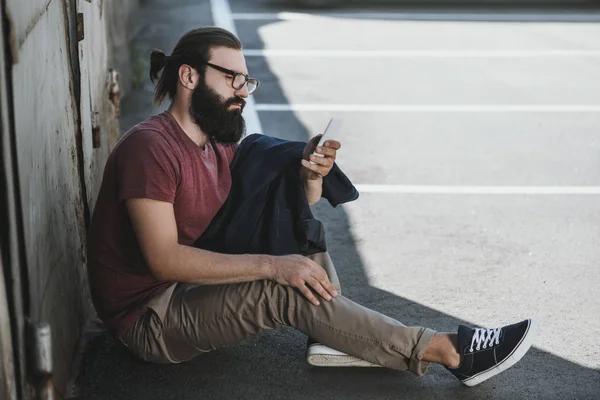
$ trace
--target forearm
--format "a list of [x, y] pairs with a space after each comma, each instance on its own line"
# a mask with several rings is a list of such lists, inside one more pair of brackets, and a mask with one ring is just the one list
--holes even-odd
[[158, 260], [154, 264], [153, 272], [157, 279], [168, 281], [203, 285], [245, 282], [272, 278], [273, 267], [272, 256], [264, 255], [234, 255], [217, 253], [182, 245], [176, 245], [162, 260]]
[[313, 205], [319, 201], [322, 195], [322, 187], [323, 179], [321, 178], [317, 180], [304, 180], [303, 183], [304, 188], [309, 205]]

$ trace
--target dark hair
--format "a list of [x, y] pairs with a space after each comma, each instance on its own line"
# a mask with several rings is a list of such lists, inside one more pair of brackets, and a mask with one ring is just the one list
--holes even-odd
[[158, 79], [155, 89], [154, 101], [157, 105], [162, 103], [167, 95], [171, 100], [175, 97], [177, 89], [179, 67], [184, 64], [188, 64], [197, 70], [203, 78], [206, 68], [205, 63], [209, 62], [210, 52], [214, 47], [225, 47], [237, 50], [242, 50], [242, 45], [238, 38], [230, 32], [224, 29], [216, 27], [202, 27], [188, 32], [181, 37], [175, 47], [171, 56], [168, 57], [163, 51], [156, 49], [153, 50], [150, 56], [150, 78], [153, 83]]

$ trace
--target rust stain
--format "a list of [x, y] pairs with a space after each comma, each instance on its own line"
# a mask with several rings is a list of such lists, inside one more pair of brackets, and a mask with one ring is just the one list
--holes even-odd
[[101, 130], [99, 126], [92, 128], [92, 136], [93, 148], [100, 148], [101, 146]]
[[120, 118], [120, 77], [119, 72], [113, 69], [109, 69], [110, 76], [109, 91], [109, 98], [114, 107], [115, 118]]
[[77, 40], [81, 42], [84, 38], [84, 14], [82, 13], [78, 13], [77, 16]]
[[99, 112], [94, 109], [94, 110], [91, 111], [92, 133], [92, 138], [93, 148], [100, 148], [101, 146], [101, 127], [99, 119]]

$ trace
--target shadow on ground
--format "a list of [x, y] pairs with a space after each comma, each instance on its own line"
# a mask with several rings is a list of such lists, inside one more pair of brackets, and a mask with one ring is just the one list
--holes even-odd
[[[306, 336], [290, 328], [280, 328], [229, 348], [206, 354], [186, 363], [175, 365], [152, 365], [134, 358], [114, 337], [105, 332], [91, 340], [85, 356], [83, 371], [79, 378], [82, 393], [80, 398], [113, 400], [128, 399], [336, 399], [528, 399], [591, 399], [600, 397], [600, 371], [580, 366], [535, 348], [519, 363], [509, 371], [475, 388], [465, 388], [440, 366], [432, 366], [428, 374], [420, 378], [411, 374], [381, 369], [321, 369], [310, 367], [304, 360]], [[426, 326], [441, 331], [454, 331], [458, 324], [466, 322], [420, 304], [370, 286], [344, 208], [333, 209], [322, 201], [316, 208], [316, 214], [327, 226], [329, 251], [337, 267], [345, 295], [359, 303], [395, 318], [408, 325]], [[143, 60], [155, 46], [170, 52], [180, 34], [192, 28], [212, 24], [210, 7], [207, 2], [185, 1], [148, 0], [138, 16], [139, 29], [133, 44], [135, 59]], [[139, 86], [124, 100], [122, 128], [127, 129], [160, 109], [151, 107], [152, 87], [147, 78], [140, 75]], [[304, 125], [290, 113], [278, 113], [262, 121], [265, 133], [295, 140], [307, 140], [309, 135]], [[261, 78], [268, 81], [275, 79], [264, 60], [253, 58], [247, 61], [250, 71], [261, 71]], [[269, 95], [269, 102], [287, 102], [281, 89], [274, 88]], [[251, 39], [253, 48], [263, 48], [257, 35]], [[139, 70], [145, 70], [144, 61], [140, 61]]]
[[[600, 371], [583, 367], [537, 349], [533, 348], [522, 361], [510, 370], [479, 386], [472, 388], [464, 387], [440, 366], [432, 366], [428, 374], [420, 378], [411, 374], [381, 369], [355, 368], [326, 369], [310, 367], [304, 360], [306, 336], [290, 328], [280, 328], [234, 346], [201, 356], [189, 362], [177, 365], [154, 365], [143, 362], [130, 355], [124, 347], [106, 332], [92, 341], [86, 360], [85, 377], [86, 399], [313, 399], [317, 398], [334, 399], [556, 399], [595, 399], [600, 391]], [[331, 256], [336, 262], [345, 295], [357, 302], [400, 320], [409, 325], [428, 326], [441, 331], [454, 329], [459, 324], [465, 322], [430, 308], [368, 285], [360, 256], [355, 250], [355, 244], [343, 208], [338, 208], [326, 218]]]

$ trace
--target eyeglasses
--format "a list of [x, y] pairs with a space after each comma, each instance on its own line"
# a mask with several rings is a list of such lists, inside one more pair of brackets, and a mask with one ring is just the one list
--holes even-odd
[[206, 63], [204, 64], [214, 69], [232, 76], [233, 77], [231, 83], [232, 87], [236, 90], [240, 90], [247, 84], [248, 93], [251, 94], [255, 92], [258, 87], [260, 83], [257, 79], [253, 78], [249, 78], [248, 75], [228, 69], [219, 66], [211, 63]]

